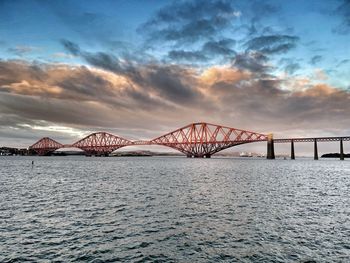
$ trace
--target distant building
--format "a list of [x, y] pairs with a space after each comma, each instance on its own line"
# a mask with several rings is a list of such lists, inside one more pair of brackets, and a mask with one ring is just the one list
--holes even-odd
[[29, 150], [25, 148], [17, 149], [19, 148], [5, 147], [1, 147], [0, 150], [0, 156], [4, 156], [19, 155], [29, 155]]

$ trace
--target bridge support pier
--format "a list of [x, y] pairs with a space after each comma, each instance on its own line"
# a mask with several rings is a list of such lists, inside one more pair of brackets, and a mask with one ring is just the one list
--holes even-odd
[[343, 138], [341, 138], [340, 141], [340, 160], [344, 160], [344, 156], [343, 143]]
[[294, 141], [292, 138], [291, 143], [291, 159], [294, 160], [295, 160], [295, 154], [294, 145]]
[[274, 147], [273, 134], [269, 134], [268, 136], [267, 145], [267, 159], [275, 159]]
[[189, 158], [211, 158], [211, 155], [209, 154], [199, 155], [187, 154], [186, 157]]
[[314, 139], [314, 160], [318, 160], [318, 152], [317, 143], [317, 139]]

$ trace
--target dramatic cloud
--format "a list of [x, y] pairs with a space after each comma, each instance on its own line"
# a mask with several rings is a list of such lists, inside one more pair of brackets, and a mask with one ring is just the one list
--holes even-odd
[[[269, 60], [268, 56], [285, 53], [296, 47], [299, 37], [280, 33], [268, 25], [264, 26], [260, 25], [263, 17], [277, 12], [280, 7], [259, 1], [252, 2], [250, 11], [243, 14], [239, 11], [244, 5], [240, 2], [235, 2], [222, 0], [218, 1], [193, 1], [176, 1], [162, 8], [152, 17], [139, 28], [139, 32], [143, 34], [147, 40], [147, 48], [151, 48], [162, 43], [162, 47], [167, 51], [167, 61], [186, 63], [193, 65], [213, 65], [216, 63], [227, 63], [234, 60], [242, 66], [251, 70], [255, 67], [261, 72], [261, 61], [253, 61], [251, 53], [258, 52], [266, 56], [265, 63]], [[264, 30], [254, 32], [250, 32], [255, 25]], [[241, 21], [241, 17], [249, 21], [250, 25], [246, 24]], [[241, 28], [251, 28], [246, 32], [241, 32]], [[223, 33], [231, 34], [231, 37], [224, 37]], [[234, 37], [238, 37], [239, 41], [235, 41]]]
[[192, 88], [191, 82], [193, 81], [192, 77], [187, 70], [175, 65], [170, 65], [148, 64], [144, 65], [136, 64], [131, 61], [125, 61], [105, 52], [92, 53], [81, 51], [77, 45], [68, 41], [62, 41], [67, 50], [75, 55], [79, 55], [92, 65], [112, 72], [130, 79], [135, 84], [136, 84], [142, 88], [144, 92], [150, 92], [154, 95], [174, 103], [184, 104], [192, 102], [191, 100], [200, 97], [200, 93]]
[[164, 105], [164, 100], [153, 94], [145, 92], [138, 86], [130, 80], [122, 76], [95, 69], [89, 69], [83, 66], [73, 67], [62, 65], [53, 66], [45, 64], [32, 65], [24, 62], [2, 62], [0, 65], [1, 72], [5, 74], [0, 79], [0, 91], [14, 93], [24, 95], [34, 95], [60, 99], [102, 103], [107, 104], [112, 107], [124, 108], [128, 109], [132, 105], [137, 105], [140, 109], [147, 109], [151, 104], [153, 108], [157, 105]]
[[187, 1], [175, 2], [160, 9], [155, 16], [145, 23], [139, 28], [139, 32], [145, 32], [149, 35], [148, 39], [151, 41], [169, 41], [179, 45], [199, 41], [197, 40], [209, 39], [214, 36], [229, 26], [232, 20], [240, 16], [239, 10], [235, 10], [231, 1], [224, 0], [216, 1], [209, 0], [211, 1]]
[[[42, 133], [50, 133], [50, 127], [55, 126], [63, 127], [59, 133], [67, 132], [66, 138], [77, 137], [84, 132], [97, 130], [101, 127], [127, 137], [138, 138], [144, 136], [146, 128], [149, 138], [191, 122], [202, 120], [255, 130], [260, 132], [275, 131], [293, 134], [293, 130], [298, 130], [302, 123], [304, 130], [328, 127], [343, 129], [350, 126], [347, 115], [350, 110], [350, 93], [324, 84], [313, 83], [309, 80], [301, 81], [291, 78], [287, 80], [257, 73], [257, 68], [248, 63], [250, 55], [252, 60], [259, 60], [260, 53], [241, 55], [247, 59], [240, 60], [230, 66], [208, 68], [203, 71], [198, 69], [160, 64], [146, 65], [134, 65], [129, 73], [126, 68], [117, 72], [113, 66], [103, 70], [94, 67], [40, 64], [36, 64], [19, 61], [0, 61], [0, 109], [1, 113], [0, 124], [2, 136], [8, 136], [13, 130], [26, 132], [30, 128]], [[248, 70], [251, 66], [254, 70]]]

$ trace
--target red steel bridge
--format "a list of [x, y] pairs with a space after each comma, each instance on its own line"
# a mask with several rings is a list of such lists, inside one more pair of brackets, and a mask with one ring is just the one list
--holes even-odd
[[177, 150], [183, 153], [188, 157], [203, 158], [209, 158], [214, 154], [225, 149], [238, 145], [256, 142], [267, 141], [267, 159], [275, 159], [274, 148], [274, 143], [291, 143], [291, 158], [295, 160], [294, 147], [294, 142], [314, 142], [315, 148], [315, 159], [318, 159], [317, 146], [317, 142], [330, 141], [340, 141], [340, 153], [341, 159], [344, 159], [343, 145], [343, 141], [350, 141], [350, 136], [344, 137], [301, 138], [273, 139], [272, 133], [268, 135], [250, 131], [233, 128], [202, 122], [198, 123], [193, 123], [161, 136], [148, 141], [133, 141], [105, 132], [96, 132], [89, 135], [72, 144], [62, 144], [50, 138], [46, 137], [41, 139], [28, 148], [38, 153], [38, 155], [47, 155], [60, 148], [70, 148], [74, 147], [82, 150], [88, 155], [103, 156], [107, 156], [114, 151], [122, 147], [140, 145], [160, 145], [169, 147]]

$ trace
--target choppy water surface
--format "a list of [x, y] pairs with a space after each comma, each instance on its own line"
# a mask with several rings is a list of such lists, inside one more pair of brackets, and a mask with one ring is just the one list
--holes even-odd
[[[98, 158], [76, 157], [0, 157], [0, 262], [7, 262], [80, 262], [220, 262], [350, 262], [350, 161], [326, 160], [284, 160], [220, 159], [154, 158]], [[31, 160], [35, 160], [35, 167], [31, 169]]]

